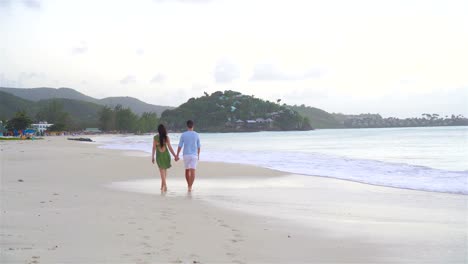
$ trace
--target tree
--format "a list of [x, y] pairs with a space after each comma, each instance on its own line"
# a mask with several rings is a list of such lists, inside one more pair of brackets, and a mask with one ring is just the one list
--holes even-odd
[[115, 113], [115, 117], [116, 129], [120, 131], [121, 132], [135, 132], [137, 124], [138, 118], [138, 116], [131, 111], [130, 108], [124, 108], [120, 105], [117, 105], [114, 109]]
[[111, 131], [116, 129], [115, 120], [115, 113], [110, 107], [106, 106], [102, 108], [102, 109], [99, 113], [99, 128], [103, 131]]
[[61, 131], [66, 130], [69, 125], [70, 127], [70, 121], [69, 114], [64, 111], [63, 104], [57, 100], [53, 100], [41, 108], [36, 115], [36, 119], [46, 121], [55, 125], [54, 128], [57, 130], [51, 130], [53, 127], [49, 128], [50, 131]]
[[9, 120], [6, 125], [6, 129], [9, 130], [23, 130], [29, 127], [32, 123], [32, 121], [30, 117], [23, 111], [18, 111], [20, 112], [16, 112], [15, 117]]
[[62, 131], [66, 130], [66, 127], [64, 123], [56, 123], [54, 124], [47, 129], [49, 131]]
[[143, 133], [145, 133], [158, 130], [157, 129], [158, 123], [158, 118], [156, 113], [152, 112], [144, 112], [138, 120], [137, 130]]

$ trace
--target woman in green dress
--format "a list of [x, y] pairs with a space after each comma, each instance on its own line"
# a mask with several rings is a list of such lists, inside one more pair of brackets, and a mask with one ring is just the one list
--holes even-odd
[[167, 169], [171, 167], [171, 158], [169, 152], [169, 150], [177, 162], [177, 159], [174, 151], [171, 145], [170, 140], [167, 134], [166, 128], [161, 123], [158, 127], [158, 135], [154, 136], [152, 152], [152, 162], [154, 165], [155, 159], [155, 153], [156, 155], [156, 161], [159, 168], [160, 173], [161, 177], [161, 191], [166, 192], [167, 190], [166, 180], [167, 174]]

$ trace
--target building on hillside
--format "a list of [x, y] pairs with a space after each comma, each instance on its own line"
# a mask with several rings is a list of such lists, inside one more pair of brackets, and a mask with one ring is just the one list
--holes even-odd
[[249, 128], [255, 128], [257, 126], [257, 122], [254, 120], [246, 120], [246, 127]]
[[50, 124], [46, 122], [48, 121], [40, 121], [39, 123], [35, 124], [31, 124], [31, 128], [35, 129], [37, 133], [42, 134], [46, 131], [49, 130], [47, 129], [53, 125], [54, 124]]

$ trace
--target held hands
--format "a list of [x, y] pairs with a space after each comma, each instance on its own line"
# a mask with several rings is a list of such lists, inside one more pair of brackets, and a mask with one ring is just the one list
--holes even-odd
[[178, 155], [176, 155], [175, 158], [174, 158], [176, 162], [180, 159]]

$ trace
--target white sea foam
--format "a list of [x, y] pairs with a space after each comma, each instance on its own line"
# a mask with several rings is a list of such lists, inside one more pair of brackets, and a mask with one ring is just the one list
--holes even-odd
[[[436, 128], [418, 129], [356, 130], [351, 131], [335, 130], [304, 132], [275, 133], [269, 132], [241, 134], [201, 134], [203, 152], [200, 160], [254, 165], [296, 174], [329, 177], [377, 185], [419, 190], [463, 194], [468, 194], [468, 170], [466, 170], [466, 135], [467, 127], [443, 129]], [[104, 148], [141, 151], [151, 153], [152, 136], [116, 136], [114, 137], [101, 137], [96, 139]], [[171, 134], [172, 143], [178, 142], [179, 134]], [[394, 137], [398, 138], [397, 145]]]
[[330, 177], [377, 185], [410, 189], [451, 193], [468, 194], [468, 171], [463, 171], [459, 172], [436, 169], [420, 166], [361, 159], [354, 159], [323, 154], [304, 153], [272, 152], [249, 152], [247, 153], [212, 152], [204, 154], [204, 160], [222, 162], [248, 164], [264, 167], [297, 174], [317, 176]]

